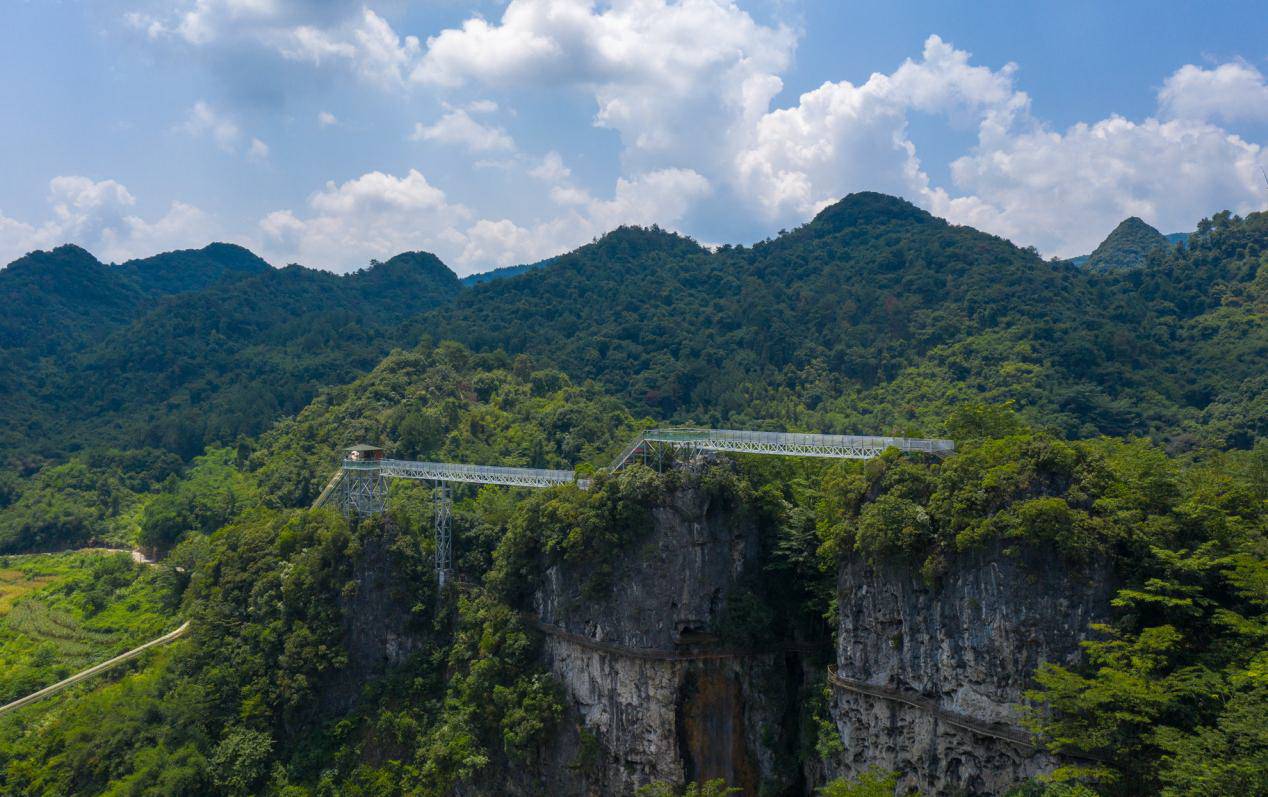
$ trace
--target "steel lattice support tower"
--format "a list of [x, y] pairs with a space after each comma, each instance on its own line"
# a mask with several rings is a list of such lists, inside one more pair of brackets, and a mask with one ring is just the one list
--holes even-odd
[[387, 493], [387, 484], [381, 469], [363, 465], [351, 466], [344, 464], [345, 475], [340, 484], [340, 506], [345, 514], [365, 515], [381, 513], [385, 509]]
[[444, 589], [449, 574], [452, 570], [452, 494], [449, 485], [443, 481], [438, 481], [433, 491], [434, 523], [434, 532], [436, 567], [439, 589]]

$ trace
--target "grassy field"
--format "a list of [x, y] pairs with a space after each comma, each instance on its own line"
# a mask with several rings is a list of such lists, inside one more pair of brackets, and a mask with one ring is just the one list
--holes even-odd
[[0, 558], [0, 704], [38, 689], [168, 631], [175, 625], [174, 613], [163, 605], [164, 593], [156, 570], [133, 562], [127, 553], [77, 552]]

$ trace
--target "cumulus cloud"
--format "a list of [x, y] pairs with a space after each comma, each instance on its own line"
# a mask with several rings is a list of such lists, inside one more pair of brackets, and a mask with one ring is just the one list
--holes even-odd
[[403, 251], [420, 249], [433, 252], [461, 273], [538, 260], [575, 247], [622, 224], [651, 224], [674, 225], [694, 203], [711, 190], [707, 179], [691, 170], [667, 169], [618, 180], [611, 199], [597, 199], [581, 191], [577, 202], [560, 215], [524, 225], [509, 219], [478, 218], [469, 208], [452, 201], [415, 169], [400, 177], [375, 171], [341, 184], [330, 183], [309, 197], [307, 215], [288, 210], [273, 211], [259, 222], [260, 245], [273, 259], [344, 271], [363, 266], [369, 258], [386, 258]]
[[320, 127], [326, 127], [338, 124], [338, 119], [334, 114], [327, 111], [322, 111], [318, 113], [317, 120]]
[[475, 121], [465, 109], [454, 109], [446, 113], [432, 125], [417, 123], [411, 136], [413, 140], [461, 146], [472, 152], [505, 151], [515, 150], [514, 141], [503, 128], [488, 125]]
[[922, 171], [915, 147], [906, 134], [908, 116], [913, 110], [998, 127], [1007, 126], [1028, 105], [1025, 94], [1013, 90], [1012, 81], [1016, 68], [1011, 64], [998, 71], [969, 64], [969, 56], [933, 35], [926, 41], [921, 61], [908, 60], [890, 74], [875, 73], [859, 87], [847, 81], [826, 84], [801, 96], [796, 106], [770, 111], [757, 120], [751, 143], [734, 154], [734, 175], [742, 194], [756, 202], [768, 218], [787, 221], [804, 218], [850, 189], [865, 188], [918, 198], [926, 190], [928, 179]]
[[199, 100], [192, 107], [186, 117], [185, 121], [175, 126], [176, 131], [197, 138], [205, 138], [215, 143], [218, 148], [227, 153], [237, 154], [241, 148], [247, 160], [261, 161], [267, 159], [269, 152], [269, 146], [257, 137], [251, 137], [243, 148], [242, 143], [245, 136], [237, 123], [227, 115], [215, 109], [203, 100]]
[[529, 170], [529, 175], [537, 179], [549, 182], [556, 182], [566, 179], [571, 175], [571, 171], [564, 163], [562, 158], [558, 152], [552, 150], [545, 155], [538, 164]]
[[1090, 124], [1080, 123], [1061, 133], [1041, 127], [997, 139], [952, 163], [953, 180], [966, 195], [954, 200], [943, 191], [929, 193], [930, 209], [954, 220], [1004, 235], [1020, 243], [1037, 245], [1046, 254], [1071, 256], [1090, 252], [1118, 221], [1133, 214], [1166, 231], [1191, 230], [1198, 219], [1226, 206], [1243, 213], [1262, 205], [1260, 188], [1256, 183], [1260, 165], [1268, 162], [1262, 148], [1211, 124], [1187, 120], [1162, 121], [1150, 118], [1137, 123], [1118, 116]]
[[763, 26], [730, 1], [707, 0], [615, 2], [599, 8], [585, 0], [511, 0], [498, 23], [476, 17], [428, 39], [425, 52], [411, 75], [414, 81], [427, 85], [454, 87], [471, 83], [493, 86], [567, 86], [590, 92], [596, 103], [595, 124], [618, 131], [626, 148], [626, 164], [641, 171], [668, 166], [708, 170], [733, 139], [745, 136], [783, 85], [777, 74], [789, 65], [796, 37], [790, 28]]
[[368, 83], [386, 88], [401, 87], [421, 49], [417, 37], [398, 35], [386, 20], [361, 3], [351, 0], [191, 0], [159, 13], [129, 12], [124, 21], [153, 41], [173, 41], [201, 49], [248, 47], [270, 53], [285, 60], [321, 66], [334, 65], [345, 67]]
[[[1114, 116], [1055, 130], [1034, 115], [1014, 64], [991, 67], [973, 62], [972, 55], [935, 35], [926, 40], [921, 55], [859, 83], [827, 82], [785, 107], [772, 107], [796, 41], [788, 28], [761, 24], [727, 0], [632, 0], [599, 5], [585, 0], [510, 0], [499, 19], [473, 18], [429, 38], [411, 78], [433, 87], [553, 88], [587, 93], [595, 102], [594, 124], [620, 133], [624, 169], [637, 175], [682, 168], [702, 176], [725, 211], [751, 217], [757, 226], [795, 224], [848, 192], [867, 189], [899, 194], [956, 222], [970, 223], [1057, 255], [1084, 253], [1123, 216], [1135, 214], [1167, 229], [1189, 229], [1199, 217], [1226, 206], [1242, 213], [1263, 203], [1254, 181], [1265, 159], [1262, 147], [1219, 125], [1268, 118], [1268, 93], [1262, 73], [1245, 63], [1182, 67], [1164, 81], [1156, 116], [1134, 121]], [[954, 163], [948, 184], [934, 183], [907, 128], [914, 113], [938, 118], [949, 128], [976, 132], [976, 143]], [[559, 206], [592, 208], [589, 194], [555, 171], [562, 161], [530, 167], [528, 174], [549, 183], [552, 200]]]
[[1222, 120], [1226, 122], [1251, 121], [1268, 121], [1268, 82], [1259, 70], [1246, 62], [1237, 61], [1219, 65], [1213, 69], [1204, 69], [1194, 65], [1185, 65], [1168, 77], [1159, 93], [1159, 107], [1164, 118], [1179, 118], [1201, 120]]
[[[1117, 116], [1055, 130], [1032, 114], [1028, 95], [1016, 87], [1018, 68], [1011, 63], [995, 70], [971, 63], [971, 54], [931, 35], [919, 60], [908, 60], [891, 73], [876, 73], [863, 84], [828, 83], [801, 96], [795, 106], [771, 110], [759, 119], [750, 145], [736, 153], [732, 175], [739, 195], [755, 205], [767, 219], [784, 224], [798, 222], [849, 191], [868, 189], [903, 195], [939, 215], [1037, 247], [1048, 255], [1070, 256], [1089, 252], [1120, 219], [1134, 214], [1165, 230], [1190, 230], [1198, 219], [1226, 206], [1243, 213], [1263, 205], [1256, 178], [1266, 159], [1263, 148], [1205, 119], [1217, 116], [1233, 119], [1232, 109], [1255, 100], [1261, 83], [1246, 79], [1245, 69], [1180, 70], [1167, 81], [1160, 96], [1159, 116], [1133, 121]], [[951, 185], [933, 184], [906, 129], [912, 113], [939, 115], [948, 126], [976, 129], [977, 144], [951, 164]], [[1202, 81], [1223, 85], [1223, 93], [1197, 90]], [[1206, 100], [1185, 99], [1187, 90]]]
[[211, 219], [197, 207], [175, 201], [165, 215], [150, 221], [134, 213], [135, 198], [125, 186], [113, 180], [96, 181], [84, 176], [59, 176], [50, 180], [48, 200], [51, 208], [51, 216], [40, 223], [30, 223], [0, 215], [0, 265], [6, 264], [32, 250], [50, 248], [66, 243], [82, 245], [104, 261], [118, 261], [149, 255], [163, 250], [204, 245], [213, 233]]
[[[175, 13], [128, 18], [145, 36], [198, 48], [253, 47], [291, 64], [343, 68], [382, 88], [420, 87], [450, 100], [439, 119], [416, 124], [411, 137], [476, 152], [471, 169], [497, 168], [550, 197], [554, 217], [497, 219], [453, 203], [414, 170], [402, 177], [373, 172], [313, 194], [303, 212], [279, 211], [260, 223], [261, 232], [275, 249], [316, 264], [351, 265], [404, 248], [433, 248], [460, 267], [500, 265], [551, 253], [626, 221], [672, 224], [708, 216], [744, 219], [756, 236], [800, 221], [848, 192], [868, 189], [900, 194], [937, 213], [1060, 255], [1084, 253], [1124, 216], [1135, 214], [1167, 230], [1190, 228], [1197, 219], [1225, 206], [1241, 212], [1263, 206], [1258, 169], [1266, 164], [1264, 148], [1236, 125], [1268, 121], [1268, 80], [1248, 62], [1182, 67], [1163, 80], [1156, 111], [1142, 118], [1089, 119], [1060, 130], [1035, 116], [1016, 64], [982, 64], [952, 43], [931, 35], [918, 55], [857, 82], [833, 80], [776, 107], [798, 38], [786, 24], [759, 22], [730, 0], [510, 0], [495, 17], [474, 16], [425, 40], [402, 35], [359, 0], [189, 0]], [[515, 96], [549, 97], [567, 91], [593, 101], [592, 123], [620, 137], [620, 177], [606, 198], [574, 176], [557, 153], [523, 154], [506, 131], [481, 114], [517, 112], [504, 99]], [[952, 164], [949, 181], [932, 178], [908, 129], [916, 114], [976, 138]], [[208, 108], [208, 120], [191, 111], [190, 129], [238, 152], [251, 138]], [[432, 195], [432, 205], [404, 205], [379, 196]], [[350, 193], [364, 197], [361, 204], [339, 211], [323, 207]]]
[[235, 152], [241, 136], [241, 132], [237, 124], [219, 113], [203, 100], [199, 100], [191, 108], [185, 121], [177, 126], [177, 130], [194, 137], [209, 137], [218, 147], [227, 152]]
[[430, 184], [418, 170], [410, 170], [404, 177], [374, 171], [340, 184], [331, 182], [308, 198], [309, 214], [304, 217], [290, 210], [274, 211], [260, 221], [261, 245], [278, 259], [344, 271], [364, 265], [371, 258], [386, 258], [405, 250], [420, 249], [436, 252], [450, 252], [464, 240], [460, 231], [470, 221], [471, 213], [461, 205], [451, 203], [443, 191]]

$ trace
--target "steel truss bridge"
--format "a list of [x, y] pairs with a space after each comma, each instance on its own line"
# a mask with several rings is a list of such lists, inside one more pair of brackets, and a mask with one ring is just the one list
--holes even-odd
[[[388, 479], [409, 479], [434, 483], [433, 502], [438, 582], [443, 589], [452, 566], [452, 496], [450, 483], [490, 484], [526, 488], [543, 488], [574, 483], [582, 489], [588, 488], [589, 480], [576, 478], [576, 471], [368, 458], [352, 455], [347, 458], [313, 505], [318, 507], [334, 495], [343, 512], [361, 516], [385, 511]], [[611, 465], [613, 472], [636, 462], [661, 467], [667, 462], [694, 459], [708, 453], [733, 453], [839, 459], [871, 459], [891, 448], [906, 452], [943, 456], [954, 452], [953, 440], [683, 428], [645, 430]]]

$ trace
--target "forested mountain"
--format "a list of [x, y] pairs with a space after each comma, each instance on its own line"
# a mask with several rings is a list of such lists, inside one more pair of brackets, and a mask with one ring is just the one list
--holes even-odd
[[1087, 258], [1081, 265], [1089, 269], [1103, 271], [1134, 268], [1143, 265], [1148, 255], [1156, 248], [1169, 248], [1172, 241], [1141, 219], [1133, 216], [1121, 222], [1110, 234]]
[[[86, 272], [110, 299], [109, 313], [75, 294], [56, 306], [57, 316], [103, 318], [56, 357], [32, 357], [44, 353], [33, 343], [6, 352], [6, 363], [26, 373], [8, 385], [0, 444], [9, 453], [21, 442], [27, 453], [54, 455], [95, 445], [163, 447], [189, 458], [207, 445], [257, 433], [275, 418], [302, 408], [322, 385], [346, 381], [369, 369], [393, 346], [415, 344], [421, 333], [406, 322], [461, 290], [455, 275], [431, 254], [405, 253], [344, 277], [295, 265], [275, 270], [237, 247], [214, 245], [202, 251], [252, 258], [261, 268], [239, 269], [240, 278], [208, 281], [197, 291], [187, 252], [93, 270], [91, 258], [81, 250], [64, 248], [27, 257], [47, 266], [45, 279], [72, 286]], [[15, 290], [42, 294], [36, 281], [14, 279]], [[30, 321], [32, 330], [56, 329], [57, 324], [41, 319]], [[155, 285], [189, 287], [186, 291], [163, 296]], [[146, 294], [137, 285], [150, 286]]]
[[[218, 245], [107, 268], [74, 247], [30, 255], [0, 274], [17, 310], [9, 320], [3, 446], [9, 452], [18, 441], [50, 456], [98, 444], [159, 446], [190, 457], [207, 444], [231, 442], [304, 405], [318, 387], [361, 374], [392, 347], [453, 337], [476, 349], [530, 353], [580, 379], [594, 378], [636, 410], [665, 419], [716, 424], [794, 426], [832, 431], [932, 431], [950, 407], [968, 398], [1014, 402], [1025, 417], [1072, 435], [1146, 433], [1180, 446], [1246, 444], [1262, 431], [1262, 373], [1254, 366], [1265, 342], [1257, 251], [1265, 245], [1264, 217], [1214, 217], [1185, 247], [1152, 247], [1146, 268], [1106, 273], [1050, 262], [994, 236], [947, 224], [897, 198], [858, 193], [827, 209], [802, 228], [755, 246], [708, 250], [661, 229], [622, 228], [574, 252], [467, 289], [434, 256], [408, 253], [344, 278], [297, 267], [273, 270], [238, 247]], [[1129, 219], [1105, 242], [1138, 238]]]
[[553, 257], [532, 263], [508, 266], [474, 274], [462, 278], [461, 282], [467, 286], [471, 286], [507, 278], [545, 267], [554, 261]]
[[[0, 792], [18, 794], [514, 794], [615, 792], [625, 776], [664, 796], [717, 765], [753, 794], [885, 794], [941, 768], [968, 793], [993, 769], [1026, 796], [1252, 794], [1268, 774], [1264, 731], [1268, 466], [1268, 214], [1214, 214], [1181, 246], [1150, 248], [1139, 267], [1101, 272], [1054, 261], [879, 194], [854, 194], [798, 229], [754, 246], [711, 249], [658, 229], [623, 228], [529, 271], [466, 287], [433, 256], [411, 252], [344, 278], [299, 267], [257, 268], [244, 250], [212, 248], [181, 278], [154, 266], [104, 267], [74, 247], [29, 256], [10, 282], [35, 333], [5, 341], [5, 369], [20, 372], [0, 414], [9, 469], [0, 471], [0, 554], [105, 543], [156, 549], [163, 562], [145, 577], [114, 564], [31, 598], [11, 624], [0, 599], [0, 643], [20, 685], [54, 671], [38, 620], [60, 606], [62, 627], [102, 628], [109, 600], [192, 620], [191, 635], [140, 669], [0, 719]], [[351, 442], [376, 442], [400, 457], [580, 469], [595, 481], [532, 493], [457, 487], [453, 515], [457, 588], [439, 593], [432, 567], [432, 497], [423, 485], [396, 485], [385, 517], [352, 521], [331, 510], [305, 510]], [[885, 455], [867, 463], [750, 458], [608, 474], [601, 466], [643, 425], [680, 421], [720, 426], [949, 435], [958, 451], [945, 459]], [[1033, 746], [1001, 754], [980, 736], [911, 712], [925, 700], [1008, 718], [1019, 702], [1049, 708], [1032, 716]], [[913, 701], [860, 712], [827, 679], [830, 672], [920, 692]], [[79, 338], [42, 349], [62, 318]], [[896, 774], [867, 771], [851, 786], [856, 767], [876, 759]], [[1091, 618], [1095, 635], [1080, 649], [1074, 626]], [[118, 624], [89, 653], [133, 632]], [[1060, 781], [1025, 780], [1060, 763]]]
[[[720, 530], [751, 530], [744, 576], [715, 591], [701, 637], [765, 650], [797, 644], [790, 671], [811, 684], [780, 731], [797, 736], [763, 784], [771, 794], [810, 794], [796, 772], [831, 770], [841, 749], [831, 704], [817, 696], [831, 652], [825, 618], [855, 597], [836, 588], [842, 567], [883, 567], [929, 592], [984, 555], [992, 558], [991, 581], [1033, 559], [1121, 583], [1113, 623], [1091, 650], [1093, 671], [1052, 663], [1039, 672], [1034, 699], [1062, 706], [1044, 721], [1045, 744], [1098, 756], [1095, 769], [1066, 766], [1062, 776], [1086, 790], [1072, 792], [1034, 780], [1015, 795], [1123, 795], [1215, 793], [1263, 776], [1267, 741], [1258, 727], [1266, 692], [1258, 682], [1266, 608], [1262, 574], [1268, 447], [1216, 455], [1206, 461], [1171, 458], [1149, 442], [1105, 439], [1069, 442], [1027, 427], [1005, 409], [966, 405], [948, 420], [960, 450], [944, 461], [885, 456], [868, 464], [759, 459], [660, 473], [638, 466], [613, 476], [600, 472], [588, 492], [571, 485], [521, 496], [502, 488], [458, 489], [454, 510], [455, 562], [463, 587], [447, 596], [437, 591], [431, 567], [431, 497], [424, 485], [398, 484], [387, 517], [351, 524], [333, 512], [301, 510], [333, 465], [334, 449], [353, 440], [376, 440], [407, 456], [548, 466], [604, 462], [639, 424], [618, 400], [527, 359], [445, 345], [389, 355], [370, 375], [332, 390], [264, 435], [249, 462], [219, 450], [141, 503], [140, 539], [170, 552], [152, 583], [159, 604], [181, 609], [193, 622], [193, 635], [145, 668], [60, 705], [44, 704], [0, 721], [0, 786], [14, 794], [67, 793], [354, 795], [542, 794], [565, 782], [607, 793], [602, 774], [641, 752], [642, 738], [606, 738], [579, 716], [560, 680], [578, 663], [558, 653], [548, 658], [536, 618], [544, 587], [569, 590], [560, 612], [621, 603], [616, 587], [630, 561], [663, 556], [666, 528], [694, 528], [684, 547], [705, 562]], [[663, 711], [676, 679], [619, 671], [591, 684], [600, 706], [637, 684], [640, 709]], [[714, 690], [683, 686], [682, 702], [721, 711], [732, 705]], [[675, 601], [711, 570], [659, 574]], [[666, 617], [634, 615], [635, 632], [649, 635]], [[763, 679], [750, 687], [774, 701], [785, 684]], [[881, 644], [894, 646], [901, 627], [880, 623]], [[832, 793], [882, 795], [895, 790], [851, 791], [840, 780]], [[732, 670], [707, 662], [687, 673]], [[1003, 634], [1006, 618], [993, 616], [991, 634]], [[1008, 586], [1034, 598], [1034, 583]], [[1030, 645], [1041, 629], [1022, 624]]]
[[498, 348], [544, 358], [579, 379], [594, 378], [641, 410], [660, 417], [714, 424], [765, 424], [850, 432], [933, 431], [951, 407], [965, 400], [1014, 401], [1026, 417], [1071, 435], [1152, 434], [1185, 446], [1203, 442], [1245, 444], [1263, 431], [1263, 407], [1245, 404], [1263, 393], [1262, 363], [1268, 334], [1262, 321], [1266, 293], [1260, 253], [1268, 244], [1268, 217], [1259, 213], [1244, 221], [1220, 214], [1186, 249], [1153, 251], [1147, 269], [1102, 275], [1052, 261], [970, 228], [952, 226], [901, 200], [877, 194], [854, 194], [820, 213], [811, 223], [770, 242], [709, 252], [686, 239], [659, 230], [621, 229], [528, 275], [477, 287], [429, 316], [428, 326], [478, 349]]
[[262, 273], [270, 266], [241, 246], [214, 243], [202, 249], [176, 251], [114, 265], [103, 264], [79, 246], [65, 245], [52, 250], [33, 252], [0, 269], [0, 294], [7, 312], [0, 319], [0, 349], [8, 356], [25, 347], [41, 354], [53, 353], [136, 317], [159, 297], [205, 289], [215, 284]]

